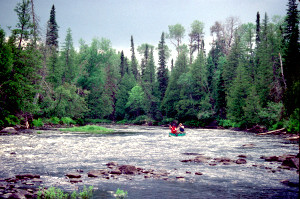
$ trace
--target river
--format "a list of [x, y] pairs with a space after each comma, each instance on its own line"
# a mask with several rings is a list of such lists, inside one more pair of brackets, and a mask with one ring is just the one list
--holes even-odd
[[[279, 156], [285, 154], [291, 154], [295, 155], [299, 153], [299, 144], [288, 141], [279, 136], [272, 135], [258, 136], [252, 133], [227, 130], [205, 129], [186, 129], [188, 135], [181, 137], [168, 137], [169, 128], [160, 127], [132, 126], [117, 126], [106, 126], [115, 129], [116, 133], [105, 135], [71, 132], [61, 132], [57, 130], [37, 131], [32, 134], [8, 135], [0, 136], [0, 178], [12, 177], [18, 174], [29, 173], [40, 174], [42, 182], [39, 186], [49, 187], [53, 186], [58, 187], [70, 192], [74, 190], [82, 189], [83, 185], [94, 187], [93, 198], [115, 198], [111, 193], [119, 188], [128, 192], [128, 198], [271, 198], [299, 198], [299, 188], [285, 185], [279, 181], [287, 179], [295, 184], [299, 183], [299, 174], [294, 170], [278, 169], [281, 163], [277, 162], [268, 162], [260, 157], [265, 156]], [[106, 163], [114, 161], [120, 164], [132, 165], [145, 169], [151, 169], [155, 171], [163, 171], [168, 173], [167, 179], [146, 178], [142, 175], [128, 176], [122, 176], [108, 179], [87, 177], [87, 171], [107, 168]], [[247, 164], [212, 164], [214, 158], [225, 157], [232, 160], [237, 160], [241, 155], [245, 156]], [[71, 184], [65, 174], [78, 170], [82, 171], [82, 182]], [[180, 161], [193, 158], [197, 155], [202, 155], [211, 159], [206, 163], [182, 162]], [[194, 175], [199, 171], [203, 175]]]

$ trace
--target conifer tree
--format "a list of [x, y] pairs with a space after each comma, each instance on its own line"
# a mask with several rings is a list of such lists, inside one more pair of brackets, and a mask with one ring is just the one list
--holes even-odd
[[73, 41], [72, 37], [71, 30], [69, 27], [67, 30], [67, 33], [64, 44], [62, 48], [61, 55], [63, 71], [62, 78], [62, 83], [67, 82], [71, 84], [73, 81], [75, 77], [78, 72], [76, 69], [75, 62], [75, 58], [76, 54], [75, 50], [73, 46]]
[[50, 12], [50, 17], [47, 24], [46, 42], [46, 44], [47, 46], [55, 48], [55, 50], [58, 50], [58, 28], [59, 28], [56, 21], [56, 15], [54, 3], [53, 5]]
[[289, 0], [288, 4], [287, 15], [285, 21], [286, 25], [284, 29], [285, 48], [284, 57], [283, 55], [284, 60], [283, 69], [284, 76], [286, 80], [287, 88], [285, 92], [284, 100], [284, 104], [288, 115], [292, 114], [296, 108], [300, 108], [299, 104], [300, 104], [300, 55], [299, 32], [299, 16], [298, 5], [296, 0]]
[[47, 24], [46, 43], [47, 53], [45, 58], [48, 66], [48, 76], [47, 78], [54, 88], [57, 88], [60, 84], [61, 86], [62, 74], [63, 72], [61, 67], [59, 66], [58, 59], [58, 26], [56, 22], [55, 11], [55, 6], [53, 5], [51, 10], [50, 13], [50, 17]]
[[131, 36], [131, 49], [130, 49], [132, 54], [131, 55], [131, 67], [132, 73], [134, 76], [137, 81], [139, 77], [138, 67], [138, 63], [136, 58], [134, 45], [133, 36]]
[[158, 49], [158, 63], [159, 65], [157, 73], [158, 87], [160, 94], [160, 100], [162, 100], [165, 94], [167, 88], [168, 82], [168, 70], [166, 65], [166, 61], [165, 48], [165, 42], [164, 33], [162, 33], [161, 37], [161, 41], [159, 42]]

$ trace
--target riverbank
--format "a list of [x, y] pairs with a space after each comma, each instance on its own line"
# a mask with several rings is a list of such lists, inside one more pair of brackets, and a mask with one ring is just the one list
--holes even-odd
[[[60, 129], [64, 129], [64, 131], [68, 131], [68, 127], [73, 132], [72, 128], [76, 131], [80, 131], [80, 127], [81, 128], [85, 129], [88, 125], [83, 126], [73, 125], [74, 124], [70, 125], [63, 124], [65, 125], [57, 124], [52, 124], [50, 125], [45, 125], [41, 127], [36, 127], [28, 129], [25, 128], [21, 126], [11, 127], [7, 127], [3, 129], [0, 131], [0, 135], [15, 134], [19, 134], [23, 133], [27, 134], [29, 133], [33, 133], [39, 130], [47, 130]], [[273, 135], [280, 136], [284, 139], [299, 143], [300, 136], [297, 134], [287, 132], [285, 128], [269, 131], [264, 127], [257, 125], [251, 128], [247, 129], [235, 128], [228, 128], [229, 130], [236, 131], [242, 131], [247, 132], [254, 133], [259, 136], [266, 135]], [[216, 125], [216, 123], [212, 123], [211, 125], [204, 127], [197, 128], [193, 127], [191, 128], [196, 129], [221, 129], [219, 130], [226, 129], [224, 127]], [[153, 126], [151, 125], [146, 125], [120, 124], [110, 124], [108, 125], [127, 126]], [[94, 124], [92, 125], [99, 126], [105, 126], [109, 124], [105, 123], [101, 123], [99, 124]], [[165, 127], [169, 127], [166, 125], [162, 126]]]

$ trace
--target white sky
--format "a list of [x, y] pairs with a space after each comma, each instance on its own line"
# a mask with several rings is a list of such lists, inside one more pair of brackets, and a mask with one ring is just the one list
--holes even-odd
[[[67, 28], [71, 28], [75, 48], [79, 46], [78, 42], [80, 38], [84, 39], [89, 45], [93, 38], [106, 38], [110, 40], [114, 49], [120, 50], [124, 50], [126, 56], [130, 58], [130, 38], [133, 34], [135, 49], [143, 43], [148, 43], [155, 46], [159, 43], [162, 32], [168, 32], [168, 25], [182, 24], [186, 30], [186, 36], [184, 42], [187, 43], [191, 24], [195, 19], [204, 22], [205, 26], [205, 47], [210, 50], [209, 41], [211, 39], [209, 30], [215, 21], [225, 21], [226, 17], [234, 16], [239, 17], [242, 23], [246, 23], [251, 22], [255, 24], [256, 14], [259, 10], [262, 19], [266, 11], [270, 19], [275, 15], [285, 16], [287, 7], [288, 0], [34, 0], [35, 6], [35, 11], [40, 20], [41, 33], [45, 34], [46, 24], [49, 19], [51, 7], [54, 3], [56, 10], [56, 20], [59, 27], [59, 38], [61, 47], [65, 37]], [[15, 27], [17, 20], [17, 16], [14, 10], [16, 4], [22, 0], [0, 0], [0, 25], [6, 32], [6, 36], [11, 35], [6, 26]], [[167, 43], [171, 49], [173, 45], [167, 40]], [[174, 49], [171, 53], [175, 53]]]

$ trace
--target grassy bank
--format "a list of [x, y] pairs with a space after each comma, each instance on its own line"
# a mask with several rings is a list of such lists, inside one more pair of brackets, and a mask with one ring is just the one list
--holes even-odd
[[60, 131], [77, 132], [82, 132], [98, 134], [105, 134], [114, 132], [114, 130], [99, 126], [95, 125], [85, 125], [87, 126], [74, 127], [68, 128], [64, 128], [60, 129]]

